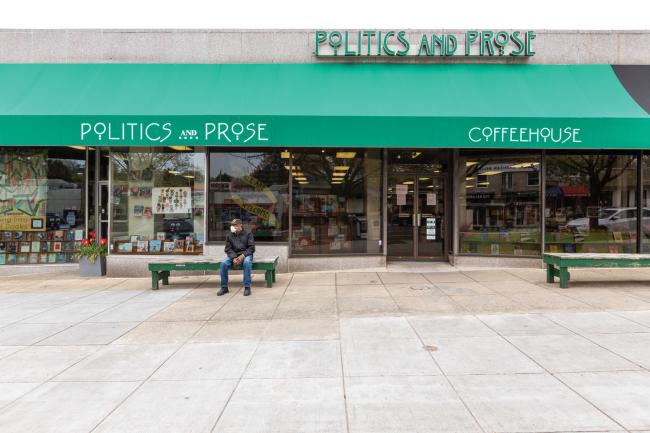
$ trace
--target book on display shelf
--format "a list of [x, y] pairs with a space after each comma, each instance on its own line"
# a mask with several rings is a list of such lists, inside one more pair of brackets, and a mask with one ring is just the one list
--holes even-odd
[[133, 242], [121, 242], [119, 243], [118, 244], [118, 252], [123, 253], [131, 253], [133, 249]]
[[160, 240], [150, 240], [149, 243], [149, 252], [156, 253], [162, 252], [161, 251], [162, 241]]

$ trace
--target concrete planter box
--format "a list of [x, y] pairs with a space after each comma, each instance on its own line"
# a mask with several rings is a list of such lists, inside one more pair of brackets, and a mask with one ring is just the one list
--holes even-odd
[[106, 275], [106, 256], [98, 256], [94, 263], [90, 262], [86, 257], [80, 257], [79, 262], [79, 271], [81, 277], [97, 277]]

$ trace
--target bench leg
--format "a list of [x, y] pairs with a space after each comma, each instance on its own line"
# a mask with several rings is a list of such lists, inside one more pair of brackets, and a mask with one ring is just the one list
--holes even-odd
[[553, 264], [548, 264], [547, 267], [547, 283], [554, 283], [555, 272], [555, 268]]
[[162, 281], [163, 285], [168, 285], [169, 283], [168, 279], [170, 274], [170, 272], [168, 271], [161, 271], [160, 274]]
[[273, 270], [272, 271], [272, 282], [275, 283], [276, 281], [276, 273], [275, 269]]
[[272, 271], [268, 270], [266, 271], [265, 272], [265, 277], [267, 289], [272, 287], [273, 278], [272, 277]]
[[152, 290], [158, 290], [159, 288], [159, 278], [158, 271], [151, 271], [152, 277]]
[[560, 270], [560, 288], [564, 289], [569, 287], [569, 282], [570, 274], [568, 271], [567, 267], [561, 267]]

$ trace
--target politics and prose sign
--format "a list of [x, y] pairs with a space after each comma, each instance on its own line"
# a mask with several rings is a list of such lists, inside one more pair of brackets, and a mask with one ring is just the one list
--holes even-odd
[[402, 30], [384, 30], [333, 31], [317, 30], [315, 34], [315, 48], [314, 53], [316, 57], [347, 57], [364, 56], [379, 57], [383, 56], [392, 57], [456, 57], [460, 56], [471, 57], [531, 57], [535, 55], [532, 44], [537, 35], [534, 31], [476, 30], [469, 30], [459, 34], [451, 33], [441, 33], [437, 34], [410, 32]]

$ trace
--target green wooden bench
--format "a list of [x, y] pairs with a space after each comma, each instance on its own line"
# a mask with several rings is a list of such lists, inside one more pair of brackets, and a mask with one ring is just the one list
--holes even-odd
[[623, 267], [646, 267], [650, 266], [650, 254], [628, 254], [606, 253], [544, 253], [543, 260], [547, 267], [547, 283], [554, 283], [555, 276], [560, 278], [560, 288], [568, 288], [569, 284], [570, 274], [568, 270], [569, 267], [577, 268], [600, 267], [614, 268]]
[[[220, 271], [221, 260], [207, 260], [203, 258], [195, 259], [162, 258], [154, 262], [149, 263], [148, 268], [152, 276], [152, 289], [155, 290], [159, 289], [159, 282], [161, 281], [163, 285], [168, 285], [170, 272], [175, 271], [194, 271], [198, 270], [211, 271]], [[265, 271], [265, 276], [266, 286], [270, 288], [276, 280], [276, 270], [279, 258], [275, 257], [255, 259], [253, 261], [253, 270], [261, 270]], [[230, 270], [242, 270], [242, 265], [233, 265]]]

